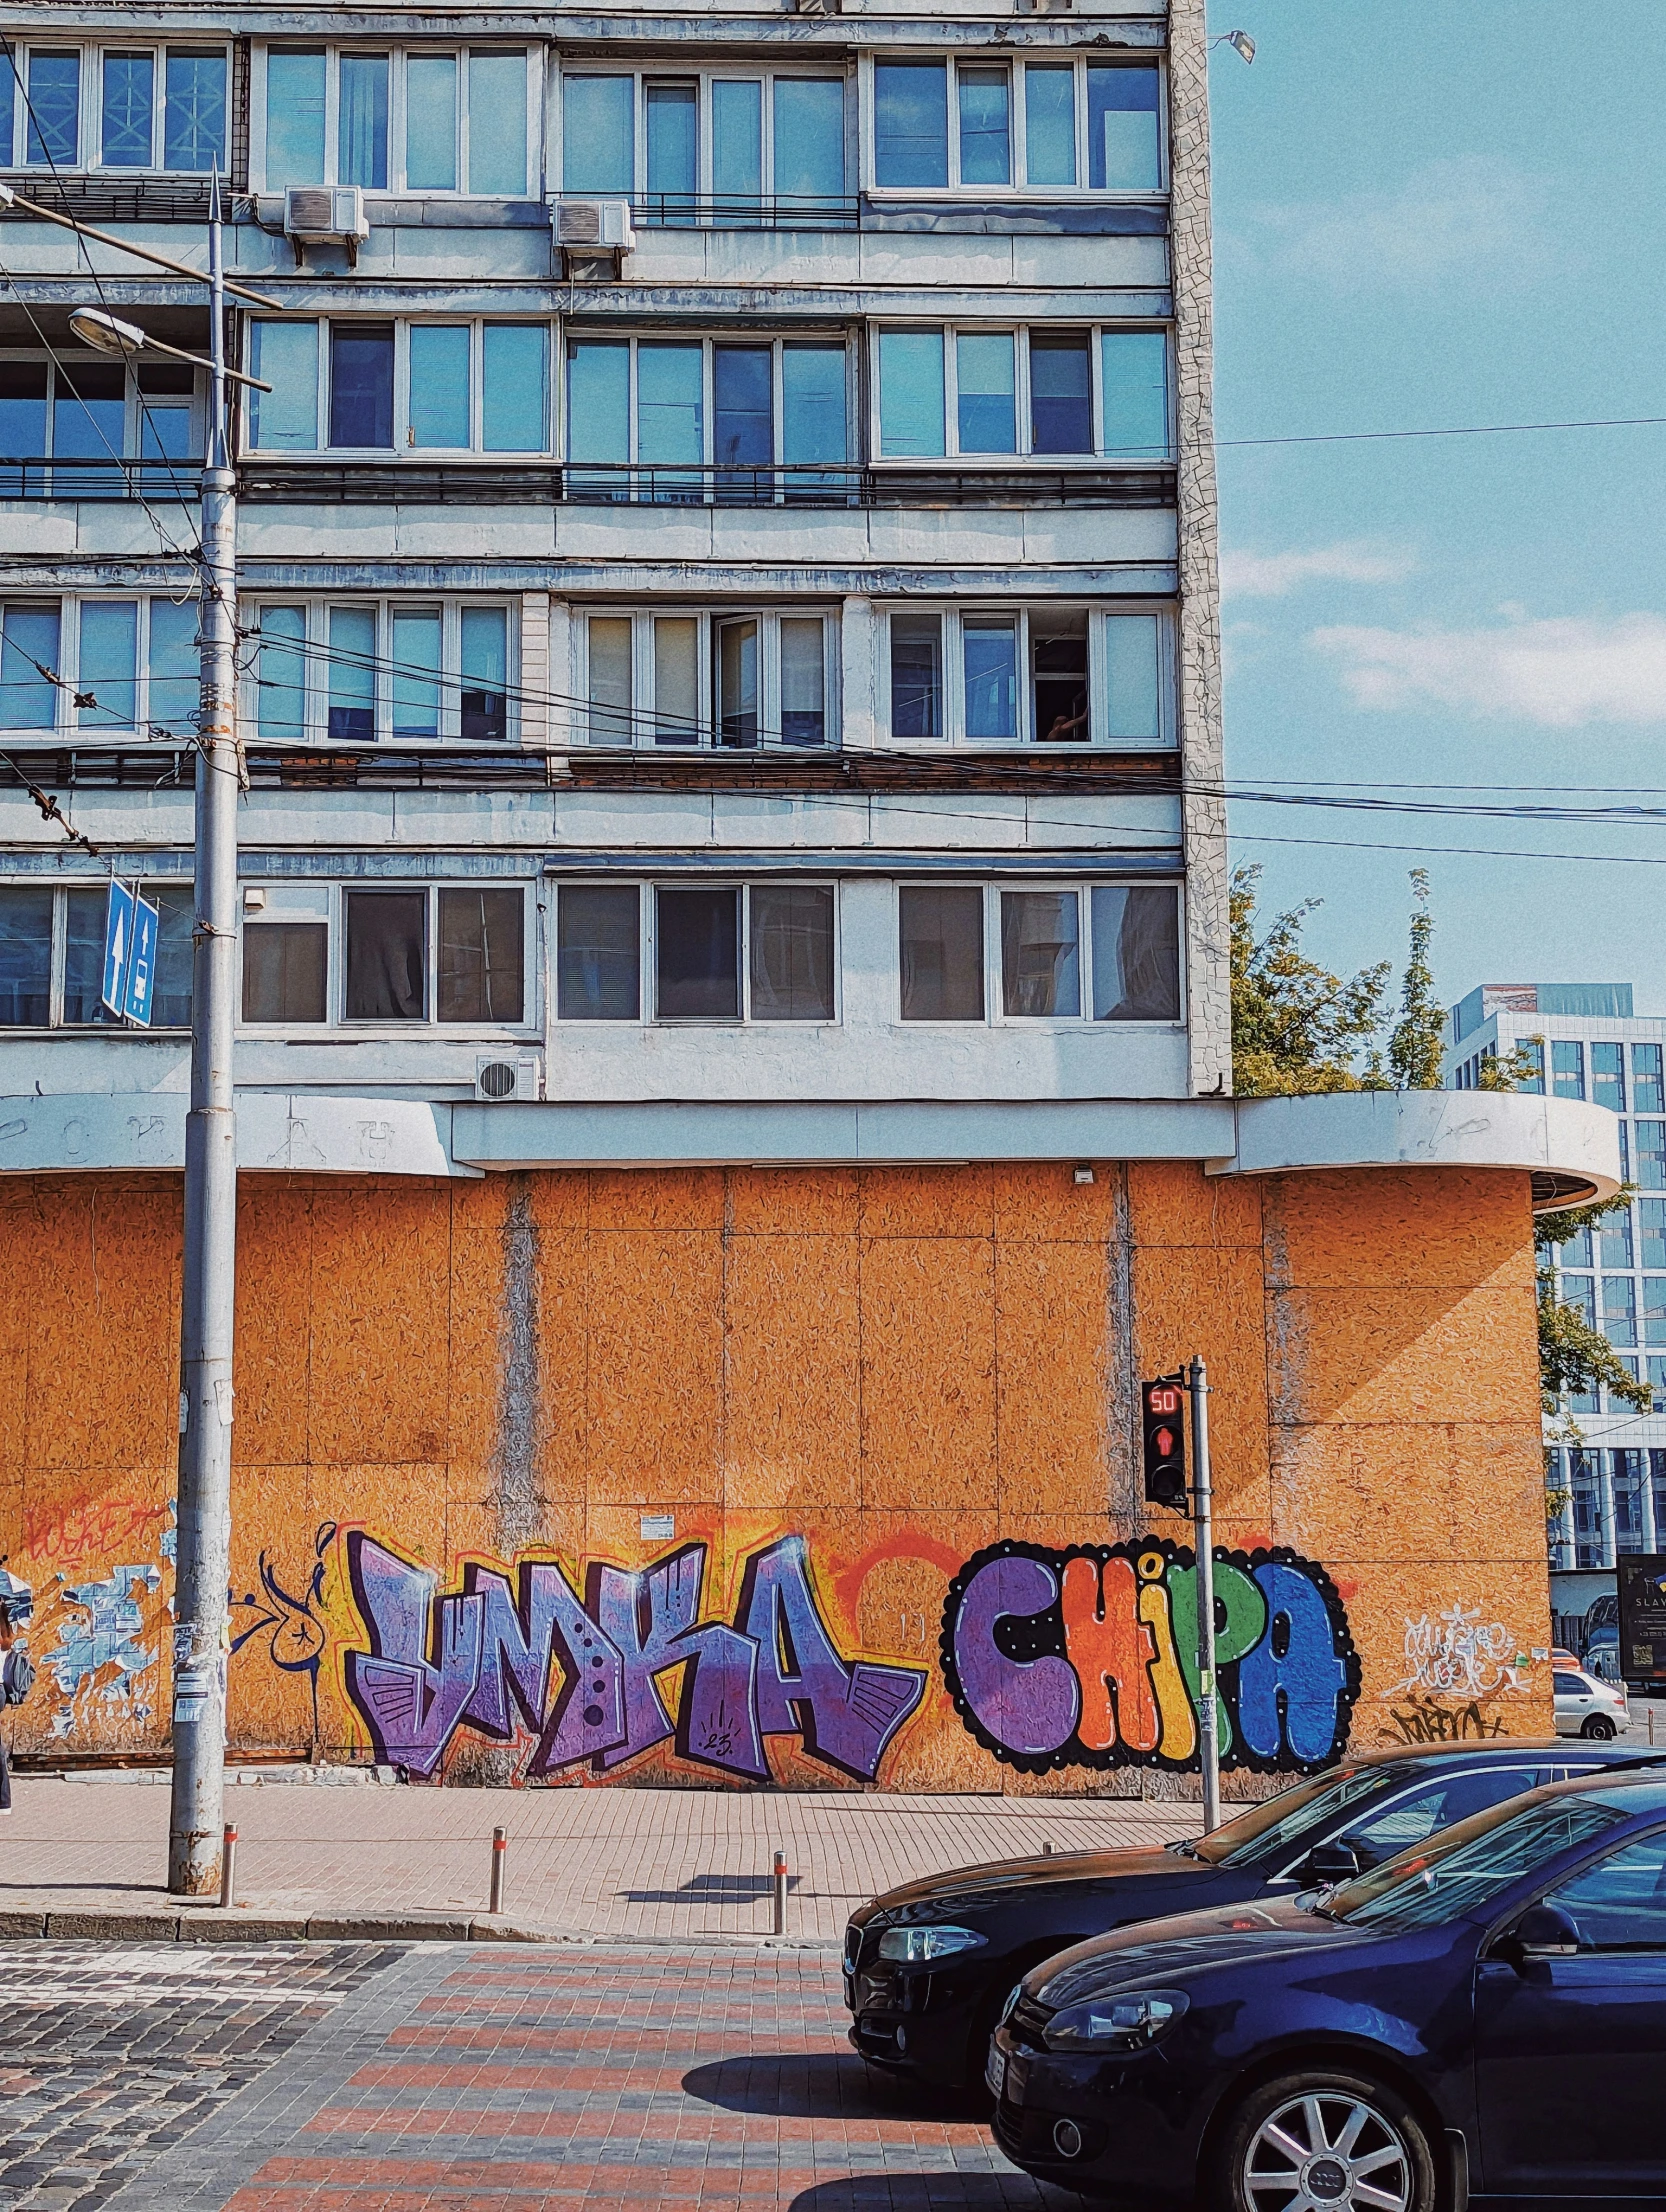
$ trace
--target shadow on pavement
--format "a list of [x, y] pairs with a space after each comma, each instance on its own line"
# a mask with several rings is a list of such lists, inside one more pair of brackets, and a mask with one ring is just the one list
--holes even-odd
[[792, 2199], [787, 2212], [943, 2212], [943, 2208], [970, 2208], [970, 2212], [1031, 2212], [1038, 2206], [1057, 2208], [1057, 2212], [1080, 2212], [1084, 2199], [1013, 2170], [997, 2173], [950, 2170], [909, 2173], [886, 2171], [829, 2181], [804, 2190]]
[[[626, 1890], [615, 1893], [627, 1901], [679, 1903], [693, 1902], [726, 1903], [756, 1902], [773, 1896], [773, 1879], [772, 1875], [698, 1874], [676, 1889]], [[789, 1892], [799, 1889], [799, 1876], [788, 1874]]]
[[981, 2092], [955, 2094], [889, 2078], [868, 2068], [854, 2053], [815, 2052], [735, 2057], [693, 2068], [681, 2079], [684, 2092], [702, 2101], [736, 2113], [817, 2119], [913, 2116], [943, 2120], [982, 2121], [989, 2107]]

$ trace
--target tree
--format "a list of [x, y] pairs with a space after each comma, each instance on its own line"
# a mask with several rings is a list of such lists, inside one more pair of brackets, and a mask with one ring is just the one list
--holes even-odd
[[[1306, 919], [1322, 902], [1311, 898], [1277, 916], [1261, 935], [1256, 904], [1260, 867], [1236, 869], [1230, 893], [1230, 952], [1234, 1087], [1237, 1096], [1250, 1097], [1357, 1090], [1382, 1080], [1373, 1045], [1383, 1018], [1382, 1004], [1391, 969], [1385, 960], [1345, 980], [1308, 958], [1301, 942]], [[1355, 1064], [1364, 1052], [1364, 1068]]]
[[1430, 883], [1427, 871], [1420, 868], [1409, 871], [1415, 904], [1410, 923], [1408, 959], [1401, 990], [1401, 1015], [1389, 1037], [1388, 1068], [1396, 1089], [1436, 1089], [1442, 1087], [1442, 1064], [1447, 1015], [1436, 997], [1429, 955], [1434, 925], [1429, 905]]
[[[1640, 1412], [1653, 1409], [1652, 1386], [1638, 1380], [1579, 1307], [1560, 1301], [1556, 1291], [1555, 1251], [1564, 1241], [1628, 1206], [1636, 1188], [1627, 1183], [1611, 1198], [1535, 1216], [1533, 1229], [1536, 1258], [1541, 1385], [1544, 1409], [1549, 1415], [1559, 1414], [1563, 1396], [1594, 1393], [1599, 1386]], [[1578, 1442], [1578, 1432], [1570, 1429], [1569, 1441]]]

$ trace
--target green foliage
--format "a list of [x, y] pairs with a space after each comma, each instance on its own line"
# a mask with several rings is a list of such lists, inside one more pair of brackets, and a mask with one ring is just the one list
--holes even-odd
[[1534, 1216], [1534, 1248], [1539, 1258], [1537, 1279], [1541, 1382], [1545, 1411], [1556, 1414], [1562, 1395], [1588, 1394], [1603, 1386], [1611, 1396], [1643, 1413], [1653, 1409], [1652, 1386], [1635, 1379], [1604, 1336], [1588, 1322], [1580, 1309], [1557, 1299], [1554, 1252], [1563, 1242], [1629, 1206], [1636, 1187], [1626, 1183], [1610, 1198]]
[[1305, 920], [1322, 902], [1312, 898], [1281, 914], [1260, 935], [1256, 903], [1260, 867], [1242, 867], [1235, 872], [1230, 895], [1231, 988], [1234, 1090], [1241, 1097], [1312, 1094], [1374, 1087], [1382, 1077], [1372, 1046], [1381, 1025], [1391, 963], [1381, 962], [1345, 980], [1308, 958], [1301, 943]]
[[1446, 1013], [1436, 997], [1429, 955], [1434, 925], [1429, 907], [1430, 887], [1428, 873], [1420, 868], [1409, 872], [1415, 902], [1410, 925], [1408, 956], [1400, 997], [1401, 1014], [1390, 1035], [1388, 1046], [1388, 1070], [1396, 1089], [1437, 1089], [1442, 1087], [1442, 1063]]

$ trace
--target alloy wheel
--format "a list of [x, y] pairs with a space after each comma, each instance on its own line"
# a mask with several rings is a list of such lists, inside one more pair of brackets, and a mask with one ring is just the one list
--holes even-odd
[[1406, 2143], [1398, 2128], [1374, 2105], [1350, 2091], [1305, 2093], [1277, 2107], [1258, 2125], [1245, 2151], [1241, 2176], [1244, 2200], [1261, 2212], [1410, 2212], [1414, 2191], [1413, 2167]]

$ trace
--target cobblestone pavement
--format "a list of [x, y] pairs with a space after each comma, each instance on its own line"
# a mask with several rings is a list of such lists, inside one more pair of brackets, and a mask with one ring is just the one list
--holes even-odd
[[[155, 1953], [32, 1945], [8, 1949], [4, 1964], [37, 1984], [10, 2020], [27, 2024], [0, 2086], [17, 2103], [11, 2157], [32, 2159], [28, 2176], [0, 2176], [0, 2205], [109, 2205], [112, 2212], [485, 2212], [581, 2211], [781, 2212], [1079, 2212], [1078, 2200], [1039, 2187], [1004, 2163], [974, 2109], [920, 2103], [869, 2079], [846, 2045], [835, 1962], [823, 1952], [703, 1946], [693, 1950], [418, 1945], [391, 1956], [365, 1948], [248, 1946], [190, 1961], [195, 1995], [145, 1986]], [[49, 2052], [49, 2089], [31, 2089], [41, 2048]]]

